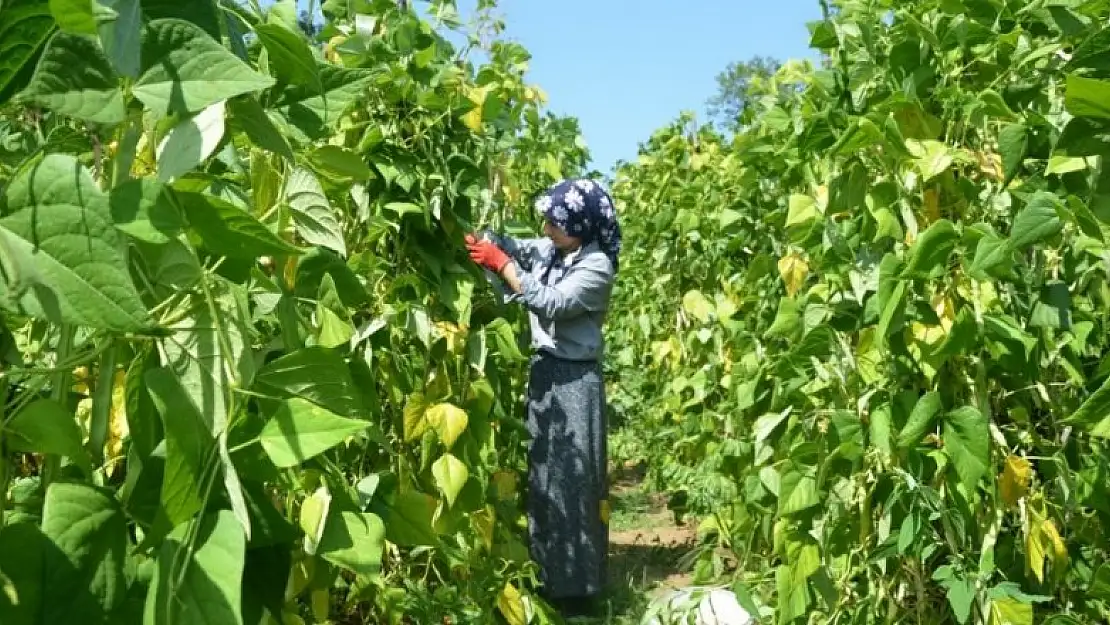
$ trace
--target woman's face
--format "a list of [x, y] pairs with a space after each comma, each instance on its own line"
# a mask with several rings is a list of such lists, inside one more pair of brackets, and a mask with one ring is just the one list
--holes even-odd
[[549, 220], [545, 219], [544, 224], [544, 235], [552, 241], [556, 248], [563, 252], [572, 252], [580, 247], [581, 243], [579, 238], [570, 236]]

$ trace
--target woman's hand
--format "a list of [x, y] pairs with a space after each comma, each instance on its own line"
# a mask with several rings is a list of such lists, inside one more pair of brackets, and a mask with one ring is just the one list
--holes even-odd
[[509, 256], [495, 244], [486, 240], [478, 240], [473, 234], [467, 234], [465, 240], [471, 260], [477, 264], [500, 275], [504, 269], [510, 262]]

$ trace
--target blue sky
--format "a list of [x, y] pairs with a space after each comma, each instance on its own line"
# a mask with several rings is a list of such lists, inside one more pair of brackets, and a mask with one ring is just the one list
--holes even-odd
[[[635, 159], [639, 143], [647, 140], [655, 130], [671, 122], [684, 110], [694, 111], [704, 120], [705, 103], [716, 91], [715, 77], [728, 63], [761, 55], [780, 59], [819, 58], [808, 46], [806, 22], [821, 18], [817, 0], [499, 0], [497, 12], [505, 19], [507, 37], [523, 44], [533, 55], [527, 80], [540, 86], [549, 95], [549, 108], [559, 114], [577, 116], [593, 157], [592, 166], [607, 174], [618, 159]], [[458, 0], [458, 10], [466, 22], [477, 0]], [[421, 13], [429, 10], [426, 0], [414, 3]], [[274, 0], [261, 0], [264, 7]]]
[[[818, 57], [808, 46], [809, 35], [804, 23], [821, 18], [818, 0], [558, 0], [501, 0], [498, 9], [506, 21], [506, 36], [523, 44], [533, 55], [528, 78], [548, 92], [550, 110], [578, 118], [594, 159], [593, 166], [607, 174], [617, 159], [634, 160], [639, 143], [648, 139], [653, 131], [675, 119], [683, 109], [694, 111], [703, 120], [706, 102], [716, 91], [715, 77], [729, 62], [762, 55], [781, 59]], [[473, 6], [472, 1], [459, 3], [460, 13]]]

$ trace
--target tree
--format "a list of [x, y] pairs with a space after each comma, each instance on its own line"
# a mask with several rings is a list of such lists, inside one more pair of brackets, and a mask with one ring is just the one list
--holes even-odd
[[718, 93], [707, 101], [707, 112], [712, 119], [728, 130], [737, 131], [741, 129], [750, 115], [749, 95], [754, 81], [771, 78], [781, 65], [781, 61], [768, 57], [756, 56], [749, 60], [730, 63], [725, 70], [717, 75]]

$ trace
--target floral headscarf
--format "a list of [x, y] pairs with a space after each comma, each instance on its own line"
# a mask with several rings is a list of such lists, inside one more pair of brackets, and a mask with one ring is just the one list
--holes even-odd
[[568, 235], [581, 239], [583, 244], [596, 243], [609, 257], [615, 269], [618, 265], [618, 258], [621, 247], [621, 231], [611, 197], [601, 185], [589, 179], [566, 179], [552, 186], [536, 201], [536, 209]]

